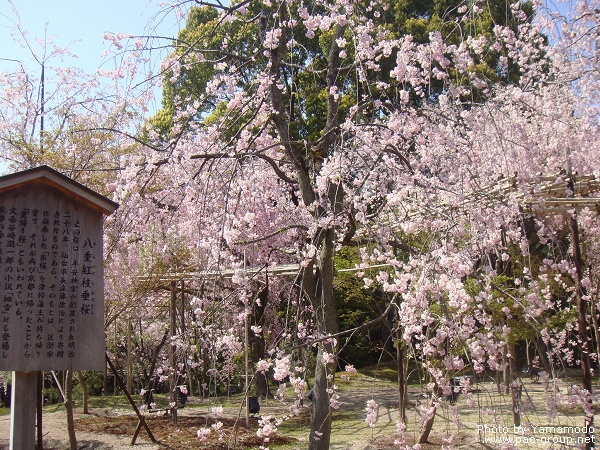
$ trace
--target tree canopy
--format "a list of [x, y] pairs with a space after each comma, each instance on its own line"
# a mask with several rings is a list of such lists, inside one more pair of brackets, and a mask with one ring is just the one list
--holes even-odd
[[[560, 361], [588, 366], [598, 338], [586, 332], [586, 312], [596, 318], [598, 215], [593, 203], [598, 175], [598, 63], [592, 36], [599, 20], [592, 4], [580, 4], [575, 10], [576, 20], [559, 23], [537, 4], [498, 2], [488, 4], [455, 2], [319, 1], [240, 2], [225, 6], [191, 1], [185, 26], [172, 41], [173, 51], [162, 63], [163, 108], [140, 127], [134, 151], [120, 155], [121, 167], [112, 196], [124, 206], [107, 221], [109, 292], [140, 306], [139, 316], [151, 324], [151, 307], [162, 298], [166, 279], [186, 279], [191, 312], [176, 338], [181, 360], [193, 362], [203, 378], [234, 368], [244, 331], [251, 333], [256, 374], [271, 371], [278, 382], [290, 381], [296, 390], [290, 411], [299, 411], [309, 366], [314, 372], [309, 449], [328, 449], [333, 411], [340, 407], [334, 378], [345, 339], [372, 323], [390, 323], [398, 349], [409, 348], [425, 375], [433, 403], [422, 406], [422, 421], [432, 423], [436, 407], [452, 389], [450, 380], [458, 374], [515, 371], [514, 344], [533, 337], [550, 370]], [[355, 317], [339, 307], [357, 299], [355, 286], [339, 274], [341, 260], [351, 253], [361, 283], [376, 296], [372, 313]], [[572, 392], [585, 406], [587, 424], [591, 419], [590, 385]], [[131, 57], [144, 59], [144, 49], [133, 48]], [[165, 369], [181, 377], [183, 368], [172, 366]], [[262, 424], [262, 435], [269, 436], [271, 422]], [[285, 277], [272, 275], [283, 266]]]
[[[550, 176], [558, 176], [566, 160], [565, 145], [572, 149], [568, 158], [581, 174], [595, 173], [593, 150], [586, 138], [589, 120], [570, 114], [580, 99], [565, 80], [566, 58], [559, 63], [533, 13], [532, 4], [498, 2], [485, 7], [472, 4], [376, 2], [370, 4], [320, 1], [193, 6], [164, 66], [164, 107], [146, 126], [147, 143], [161, 152], [141, 154], [141, 161], [161, 161], [145, 173], [159, 196], [165, 232], [194, 243], [195, 224], [179, 211], [201, 211], [208, 223], [213, 261], [259, 265], [279, 254], [278, 262], [299, 262], [301, 269], [294, 283], [312, 311], [315, 337], [337, 336], [341, 331], [334, 291], [334, 256], [343, 246], [358, 246], [364, 268], [384, 262], [389, 267], [363, 279], [367, 285], [378, 285], [398, 307], [398, 324], [407, 345], [415, 345], [435, 385], [448, 387], [447, 377], [469, 365], [472, 371], [501, 370], [508, 364], [503, 354], [511, 327], [519, 324], [500, 319], [513, 311], [538, 324], [550, 323], [567, 300], [561, 295], [548, 300], [548, 286], [531, 266], [530, 243], [522, 223], [533, 219], [539, 239], [549, 242], [547, 216], [536, 215], [531, 206], [545, 203], [538, 195]], [[331, 389], [339, 338], [318, 340], [310, 448], [327, 448], [332, 412], [336, 403]], [[505, 258], [516, 259], [509, 280], [496, 279]], [[196, 267], [212, 267], [204, 255]], [[173, 188], [166, 178], [179, 180]]]

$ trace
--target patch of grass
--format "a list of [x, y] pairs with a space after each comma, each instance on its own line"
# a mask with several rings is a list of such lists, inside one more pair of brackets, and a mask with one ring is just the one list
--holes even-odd
[[[110, 395], [108, 396], [92, 396], [88, 397], [88, 406], [91, 408], [132, 408], [126, 396], [124, 395]], [[138, 395], [132, 396], [134, 400], [138, 405], [143, 402], [142, 397]], [[81, 405], [82, 399], [76, 399], [77, 403]]]
[[[121, 409], [132, 410], [131, 404], [130, 404], [125, 395], [115, 396], [112, 395], [108, 396], [88, 396], [88, 407], [91, 409], [110, 409], [108, 410]], [[58, 411], [64, 410], [64, 403], [62, 401], [52, 404], [48, 404], [44, 406], [44, 412], [50, 413]], [[82, 408], [82, 397], [74, 397], [75, 408]], [[142, 399], [141, 396], [133, 396], [134, 400], [139, 407], [142, 403]]]
[[[374, 365], [362, 368], [358, 370], [359, 373], [364, 375], [397, 384], [398, 380], [398, 376], [397, 363], [393, 360], [390, 361], [387, 361]], [[407, 382], [409, 385], [414, 384], [420, 384], [419, 372], [416, 367], [413, 361], [409, 361], [408, 374], [408, 378]]]
[[381, 380], [396, 383], [398, 380], [398, 375], [397, 366], [395, 361], [388, 361], [375, 365], [366, 367], [358, 370], [360, 374]]
[[53, 404], [47, 405], [43, 407], [43, 412], [46, 413], [51, 413], [64, 410], [64, 403], [61, 402]]

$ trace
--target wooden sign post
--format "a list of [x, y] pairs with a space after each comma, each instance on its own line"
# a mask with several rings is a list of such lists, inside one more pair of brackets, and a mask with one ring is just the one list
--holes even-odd
[[103, 280], [103, 218], [114, 212], [119, 205], [46, 166], [0, 177], [0, 322], [0, 370], [13, 370], [11, 424], [11, 449], [35, 448], [36, 371], [56, 370], [103, 370], [105, 350]]

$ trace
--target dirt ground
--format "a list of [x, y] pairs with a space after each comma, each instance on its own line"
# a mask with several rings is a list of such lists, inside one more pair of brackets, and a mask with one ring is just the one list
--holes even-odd
[[[70, 448], [66, 422], [66, 415], [64, 411], [57, 411], [59, 412], [46, 413], [43, 416], [44, 449], [52, 449], [61, 450]], [[77, 431], [76, 435], [78, 443], [78, 448], [83, 449], [106, 450], [123, 450], [133, 448], [129, 445], [131, 440], [131, 436], [127, 436], [112, 434], [98, 434], [81, 431]], [[4, 415], [0, 417], [0, 450], [9, 449], [10, 427], [10, 415]], [[136, 449], [153, 450], [159, 449], [157, 445], [151, 443], [144, 435], [137, 439]], [[76, 420], [85, 416], [76, 410]], [[91, 411], [95, 414], [103, 414], [103, 411]]]
[[[132, 434], [126, 435], [101, 433], [77, 430], [76, 435], [79, 449], [108, 450], [129, 450], [133, 449], [154, 450], [167, 448], [151, 442], [144, 430], [141, 431], [134, 447], [130, 446]], [[392, 412], [392, 408], [385, 407], [385, 403], [393, 403], [398, 393], [395, 389], [377, 387], [374, 391], [366, 392], [353, 392], [349, 390], [341, 394], [342, 403], [348, 405], [366, 405], [366, 401], [375, 395], [376, 401], [381, 404], [378, 423], [395, 423], [397, 414]], [[69, 443], [66, 425], [66, 416], [64, 411], [43, 414], [44, 450], [58, 450], [69, 449]], [[335, 431], [330, 448], [334, 450], [363, 450], [379, 448], [370, 444], [371, 436], [378, 436], [378, 431], [373, 434], [363, 421], [363, 426], [359, 426], [360, 430], [355, 428]], [[75, 421], [88, 419], [92, 416], [109, 419], [113, 417], [126, 414], [131, 416], [134, 411], [125, 409], [113, 410], [106, 410], [90, 409], [90, 415], [83, 415], [80, 408], [75, 407]], [[10, 423], [10, 415], [0, 416], [0, 450], [9, 449]], [[265, 405], [264, 400], [261, 406], [261, 414], [281, 416], [287, 412], [287, 407], [280, 405], [275, 399], [271, 399]], [[210, 406], [206, 404], [206, 408], [184, 408], [179, 410], [178, 416], [182, 418], [205, 418], [210, 410]], [[240, 408], [225, 408], [224, 413], [225, 417], [238, 417]], [[298, 449], [307, 447], [301, 436]], [[85, 426], [88, 430], [93, 427]], [[80, 428], [76, 423], [76, 429]]]
[[[392, 383], [374, 382], [368, 377], [358, 376], [352, 382], [339, 390], [342, 407], [334, 415], [331, 445], [330, 450], [382, 450], [393, 449], [398, 411], [397, 389]], [[495, 384], [479, 385], [476, 397], [477, 405], [470, 407], [461, 395], [458, 399], [457, 404], [463, 426], [458, 434], [452, 422], [451, 407], [438, 408], [430, 445], [424, 445], [423, 450], [441, 448], [447, 435], [456, 434], [455, 447], [462, 450], [504, 448], [506, 444], [492, 442], [485, 444], [478, 441], [477, 427], [483, 423], [499, 427], [509, 427], [512, 431], [506, 436], [513, 441], [510, 395], [497, 396]], [[116, 416], [133, 414], [132, 409], [91, 410], [91, 415], [83, 415], [80, 408], [76, 408], [76, 419], [85, 426], [76, 425], [79, 449], [118, 450], [133, 449], [130, 445], [132, 434], [111, 434], [92, 430], [109, 430]], [[579, 425], [583, 421], [580, 413], [561, 415], [553, 422], [548, 422], [546, 415], [546, 394], [541, 384], [525, 379], [524, 384], [524, 403], [529, 404], [523, 416], [523, 421], [542, 426]], [[194, 435], [199, 423], [206, 423], [212, 404], [202, 403], [196, 407], [182, 408], [177, 415], [183, 419], [179, 428], [170, 427], [167, 421], [160, 422], [155, 420], [151, 425], [161, 433], [188, 433], [187, 445], [169, 448], [200, 448], [199, 443]], [[44, 448], [48, 450], [69, 449], [65, 411], [44, 413], [43, 423], [44, 435]], [[419, 417], [414, 406], [427, 405], [430, 400], [424, 393], [422, 388], [416, 386], [409, 389], [408, 428], [410, 432], [407, 440], [414, 442], [420, 430]], [[295, 443], [287, 447], [302, 449], [307, 447], [306, 423], [294, 422], [292, 426], [282, 426], [280, 434], [293, 437]], [[282, 417], [287, 411], [287, 407], [270, 398], [267, 404], [261, 404], [261, 414]], [[0, 416], [0, 449], [9, 449], [10, 415]], [[366, 402], [373, 398], [378, 405], [376, 428], [371, 428], [364, 422]], [[542, 441], [550, 435], [537, 435], [536, 444], [516, 445], [512, 448], [534, 449], [543, 448], [576, 448], [570, 445], [555, 445]], [[170, 447], [153, 444], [142, 429], [134, 448], [148, 450], [163, 450]], [[226, 407], [223, 416], [233, 419], [240, 416], [240, 408]], [[503, 437], [497, 433], [487, 433], [489, 438]], [[310, 403], [306, 404], [303, 416], [307, 417]], [[552, 436], [554, 440], [567, 437], [559, 434]], [[256, 426], [251, 430], [246, 431], [247, 435], [254, 435]], [[129, 423], [138, 422], [133, 416]], [[192, 403], [201, 401], [192, 398]]]

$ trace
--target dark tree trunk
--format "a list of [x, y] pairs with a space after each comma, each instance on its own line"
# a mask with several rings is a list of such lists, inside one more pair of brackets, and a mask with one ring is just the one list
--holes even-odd
[[533, 341], [535, 347], [537, 351], [540, 361], [541, 365], [546, 372], [550, 375], [552, 375], [552, 368], [550, 363], [547, 357], [547, 348], [545, 343], [544, 343], [542, 338], [538, 335]]
[[[287, 110], [282, 93], [276, 83], [271, 83], [270, 90], [273, 122], [293, 170], [300, 195], [305, 206], [316, 206], [314, 213], [315, 222], [329, 214], [339, 218], [342, 211], [343, 190], [341, 184], [331, 183], [328, 187], [327, 198], [329, 205], [325, 206], [319, 204], [316, 191], [313, 185], [313, 174], [308, 169], [311, 164], [306, 155], [306, 149], [293, 134], [287, 114]], [[320, 251], [318, 261], [309, 263], [303, 273], [302, 285], [304, 294], [310, 299], [315, 316], [316, 331], [320, 335], [337, 334], [339, 330], [338, 317], [333, 291], [335, 227], [320, 229], [312, 244]], [[334, 383], [326, 377], [334, 373], [337, 363], [337, 345], [332, 342], [322, 341], [319, 345], [314, 381], [309, 450], [328, 450], [331, 430], [331, 415], [329, 394], [327, 392], [329, 382]], [[325, 155], [338, 137], [337, 133], [339, 105], [337, 99], [330, 95], [327, 101], [327, 123], [322, 132], [323, 139], [310, 150]], [[336, 86], [341, 65], [340, 49], [336, 41], [344, 36], [346, 26], [337, 25], [331, 45], [327, 70], [327, 86]], [[270, 52], [270, 74], [275, 81], [282, 75], [284, 59], [287, 51], [287, 36], [282, 36], [276, 49]], [[287, 4], [284, 0], [279, 9], [279, 20], [284, 23], [287, 19]], [[333, 362], [325, 365], [322, 358], [324, 352], [333, 355]]]
[[512, 406], [513, 422], [514, 426], [519, 427], [521, 424], [521, 418], [520, 414], [521, 406], [521, 387], [518, 382], [516, 363], [516, 348], [514, 343], [509, 345], [509, 351], [510, 355], [509, 360], [509, 369], [510, 389], [512, 400]]
[[406, 424], [406, 409], [407, 387], [405, 359], [405, 350], [400, 321], [400, 297], [398, 296], [395, 301], [397, 307], [396, 316], [396, 322], [395, 339], [397, 367], [398, 371], [399, 417], [400, 422]]
[[[578, 224], [575, 217], [571, 217], [570, 222], [573, 252], [573, 257], [576, 269], [576, 275], [575, 284], [578, 315], [577, 320], [577, 325], [579, 341], [579, 349], [582, 372], [582, 388], [589, 393], [591, 399], [592, 389], [591, 360], [590, 355], [592, 351], [591, 341], [587, 330], [588, 326], [587, 315], [587, 303], [584, 297], [583, 287], [581, 282], [583, 278], [583, 261], [581, 253], [579, 235]], [[594, 414], [585, 414], [585, 426], [587, 431], [585, 433], [585, 449], [587, 450], [595, 448], [593, 431], [594, 427]], [[588, 405], [592, 409], [592, 404]], [[574, 187], [570, 186], [571, 190]]]
[[[256, 299], [252, 306], [252, 310], [248, 326], [262, 326], [264, 314], [268, 300], [268, 276], [265, 287], [257, 293]], [[255, 365], [266, 356], [266, 345], [262, 332], [258, 336], [250, 329], [248, 332], [251, 354], [251, 362]], [[254, 375], [255, 393], [256, 396], [266, 398], [270, 395], [267, 377], [268, 375], [257, 370]]]
[[407, 386], [406, 377], [404, 344], [402, 339], [401, 330], [398, 328], [396, 332], [397, 336], [396, 351], [398, 374], [399, 412], [399, 420], [406, 425], [406, 408]]
[[208, 349], [204, 346], [201, 351], [202, 355], [202, 359], [205, 363], [201, 367], [201, 372], [200, 376], [201, 380], [201, 384], [200, 388], [202, 398], [209, 397], [210, 390], [208, 384], [210, 381], [207, 376], [207, 364], [209, 360], [208, 357]]
[[432, 402], [431, 404], [434, 409], [432, 415], [425, 424], [421, 434], [418, 441], [419, 444], [423, 444], [427, 443], [434, 424], [435, 416], [438, 408], [434, 406], [435, 402], [436, 402], [435, 395], [440, 395], [442, 391], [438, 388], [436, 388], [436, 392], [432, 396]]
[[[581, 251], [580, 238], [576, 211], [569, 219], [571, 235], [572, 256], [576, 271], [575, 282], [575, 294], [577, 305], [577, 324], [579, 343], [579, 349], [582, 372], [582, 389], [588, 392], [590, 396], [590, 403], [589, 407], [593, 412], [591, 401], [593, 392], [592, 387], [591, 362], [590, 355], [593, 350], [588, 330], [587, 311], [587, 303], [584, 290], [582, 283], [584, 263]], [[595, 447], [593, 431], [594, 423], [594, 415], [585, 413], [585, 449], [588, 450]], [[570, 154], [570, 148], [567, 146], [565, 150], [567, 181], [569, 197], [573, 197], [575, 189]]]
[[[334, 379], [328, 379], [328, 375], [334, 375], [337, 364], [337, 346], [335, 342], [326, 340], [321, 342], [318, 349], [313, 390], [313, 396], [311, 416], [311, 432], [309, 444], [309, 450], [329, 450], [332, 418], [332, 411], [330, 405], [330, 396], [327, 390], [333, 385]], [[316, 319], [316, 325], [319, 335], [325, 336], [339, 333], [338, 317], [333, 290], [333, 277], [334, 273], [333, 260], [334, 240], [335, 232], [332, 228], [325, 231], [326, 235], [324, 239], [317, 272], [313, 278], [308, 272], [312, 272], [312, 265], [308, 266], [305, 276], [305, 280], [313, 282], [305, 287], [312, 287], [313, 296], [309, 294]], [[324, 352], [331, 356], [332, 361], [326, 364], [324, 362]]]
[[144, 388], [148, 387], [152, 388], [150, 381], [151, 381], [154, 373], [155, 373], [156, 367], [158, 361], [158, 357], [161, 353], [162, 349], [166, 344], [168, 340], [169, 336], [169, 330], [166, 330], [164, 333], [162, 338], [160, 342], [157, 346], [152, 356], [148, 372], [144, 372]]
[[108, 374], [106, 362], [103, 371], [103, 377], [102, 392], [101, 396], [105, 396], [107, 395], [108, 381]]
[[511, 384], [512, 379], [510, 371], [510, 364], [511, 364], [508, 357], [508, 352], [506, 348], [506, 346], [503, 351], [503, 358], [504, 362], [506, 365], [503, 371], [503, 380], [504, 384], [502, 388], [505, 394], [509, 394], [509, 388]]

